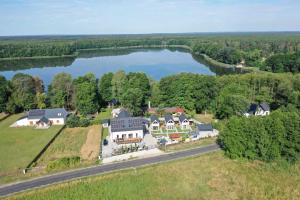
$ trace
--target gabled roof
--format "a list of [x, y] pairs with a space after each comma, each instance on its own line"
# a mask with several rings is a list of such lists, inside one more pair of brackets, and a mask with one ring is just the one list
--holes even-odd
[[247, 113], [252, 114], [254, 115], [257, 110], [259, 107], [263, 110], [266, 111], [270, 111], [270, 108], [268, 104], [264, 102], [265, 103], [258, 104], [252, 103], [249, 108], [247, 112]]
[[117, 118], [111, 119], [110, 123], [111, 125], [111, 132], [118, 132], [127, 131], [140, 130], [144, 130], [144, 127], [145, 121], [143, 118], [139, 117], [127, 117], [123, 118]]
[[38, 122], [38, 123], [41, 122], [48, 123], [49, 121], [46, 117], [42, 117]]
[[213, 131], [213, 128], [211, 124], [199, 124], [197, 125], [198, 131]]
[[187, 120], [187, 118], [185, 114], [183, 113], [179, 116], [179, 120], [181, 123], [185, 120]]
[[129, 112], [125, 110], [121, 110], [117, 116], [117, 118], [124, 118], [131, 117], [131, 116]]
[[260, 107], [265, 111], [270, 111], [270, 107], [269, 104], [268, 104], [265, 102], [264, 102], [260, 104]]
[[165, 115], [165, 121], [167, 122], [171, 120], [174, 121], [173, 117], [170, 115]]
[[151, 123], [155, 121], [159, 122], [159, 118], [155, 115], [151, 115], [150, 118]]
[[28, 119], [41, 119], [43, 117], [50, 119], [48, 118], [66, 118], [68, 114], [68, 112], [63, 108], [56, 108], [52, 109], [38, 109], [30, 110], [27, 115]]

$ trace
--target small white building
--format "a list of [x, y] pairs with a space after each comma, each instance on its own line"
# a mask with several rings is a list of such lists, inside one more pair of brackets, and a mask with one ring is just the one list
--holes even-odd
[[243, 114], [247, 117], [252, 116], [266, 116], [270, 114], [270, 108], [268, 104], [267, 103], [253, 104], [255, 103], [251, 104], [247, 112]]
[[181, 129], [189, 129], [190, 128], [189, 121], [185, 114], [183, 112], [179, 117], [179, 121]]
[[165, 115], [165, 126], [166, 130], [174, 130], [175, 128], [175, 122], [172, 116], [170, 115]]
[[218, 135], [218, 131], [214, 129], [213, 128], [211, 124], [198, 124], [197, 126], [196, 133], [197, 137], [202, 138], [213, 137]]
[[18, 120], [15, 124], [16, 127], [21, 126], [35, 126], [38, 128], [48, 128], [52, 125], [64, 125], [66, 122], [66, 120], [68, 113], [64, 108], [57, 108], [53, 109], [38, 109], [30, 110], [27, 114], [27, 115]]
[[151, 116], [150, 117], [150, 129], [154, 131], [156, 131], [160, 129], [160, 122], [158, 117], [154, 115], [153, 115]]

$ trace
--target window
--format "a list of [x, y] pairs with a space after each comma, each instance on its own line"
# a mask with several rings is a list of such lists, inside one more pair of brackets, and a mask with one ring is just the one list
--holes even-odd
[[119, 135], [117, 135], [117, 139], [119, 139]]
[[60, 123], [60, 120], [57, 120], [56, 123]]
[[122, 139], [126, 139], [126, 134], [122, 134]]
[[136, 138], [138, 138], [138, 133], [136, 133]]
[[129, 138], [133, 138], [133, 134], [129, 134], [128, 138], [129, 136]]
[[30, 121], [30, 125], [33, 125], [33, 121]]

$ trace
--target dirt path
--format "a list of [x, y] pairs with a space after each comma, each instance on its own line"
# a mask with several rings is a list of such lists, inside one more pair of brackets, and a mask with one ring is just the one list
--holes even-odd
[[101, 136], [101, 130], [99, 125], [93, 125], [89, 130], [85, 144], [82, 146], [80, 151], [81, 153], [81, 157], [86, 160], [92, 160], [98, 157], [99, 153], [100, 144]]

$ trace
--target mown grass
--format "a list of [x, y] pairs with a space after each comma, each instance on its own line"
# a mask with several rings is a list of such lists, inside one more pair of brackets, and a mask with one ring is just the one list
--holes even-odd
[[0, 114], [0, 120], [7, 116], [9, 114], [2, 112]]
[[300, 164], [292, 166], [285, 167], [259, 162], [251, 162], [231, 160], [223, 156], [223, 152], [216, 152], [196, 157], [135, 169], [88, 178], [52, 186], [45, 188], [19, 194], [8, 198], [9, 199], [41, 199], [45, 200], [56, 199], [151, 199], [235, 199], [298, 199], [300, 194]]
[[214, 121], [213, 116], [212, 114], [205, 114], [207, 115], [203, 114], [195, 114], [194, 117], [195, 119], [203, 123], [212, 123]]
[[176, 151], [189, 149], [198, 147], [207, 145], [216, 143], [216, 138], [214, 137], [212, 138], [207, 138], [195, 141], [188, 142], [184, 143], [181, 143], [169, 145], [166, 148], [166, 150], [163, 146], [162, 149], [163, 150], [167, 152], [171, 152]]
[[0, 122], [0, 184], [5, 182], [12, 177], [16, 176], [22, 173], [22, 169], [24, 169], [49, 141], [59, 130], [62, 126], [53, 126], [48, 129], [35, 129], [32, 127], [28, 127], [10, 128], [9, 126], [12, 124], [22, 116], [22, 113], [17, 115], [13, 115], [4, 120]]

